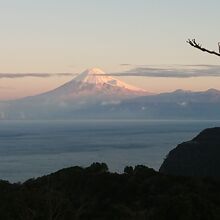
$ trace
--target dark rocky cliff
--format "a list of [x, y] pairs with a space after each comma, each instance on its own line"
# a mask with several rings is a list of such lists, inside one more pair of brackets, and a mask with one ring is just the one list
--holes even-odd
[[196, 137], [190, 141], [182, 143], [183, 144], [178, 145], [175, 149], [170, 152], [160, 168], [160, 172], [167, 174], [189, 176], [212, 177], [216, 178], [220, 178], [220, 128], [211, 128], [203, 131]]

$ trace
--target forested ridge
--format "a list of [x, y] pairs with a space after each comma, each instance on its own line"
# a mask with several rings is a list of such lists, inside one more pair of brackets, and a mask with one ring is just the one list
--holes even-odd
[[12, 184], [6, 181], [0, 181], [0, 219], [9, 220], [15, 219], [28, 220], [44, 220], [51, 219], [58, 220], [81, 219], [85, 220], [90, 219], [99, 220], [103, 219], [116, 220], [161, 220], [165, 219], [186, 220], [186, 219], [199, 220], [220, 219], [220, 186], [219, 181], [206, 178], [179, 177], [164, 175], [144, 166], [140, 165], [134, 168], [130, 167], [126, 167], [123, 174], [113, 173], [109, 172], [106, 164], [102, 163], [95, 163], [86, 168], [76, 167], [67, 168], [46, 176], [35, 179], [31, 179], [23, 183], [16, 183]]

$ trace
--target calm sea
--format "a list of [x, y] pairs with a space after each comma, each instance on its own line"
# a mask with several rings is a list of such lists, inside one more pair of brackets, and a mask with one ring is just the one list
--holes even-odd
[[122, 121], [119, 120], [115, 121], [0, 121], [0, 179], [5, 179], [13, 182], [18, 181], [23, 181], [29, 178], [51, 173], [59, 169], [66, 167], [79, 165], [80, 166], [87, 166], [94, 162], [106, 162], [111, 171], [121, 172], [125, 166], [130, 165], [144, 164], [155, 169], [159, 168], [167, 153], [179, 143], [192, 139], [199, 132], [205, 128], [211, 127], [220, 126], [220, 121]]

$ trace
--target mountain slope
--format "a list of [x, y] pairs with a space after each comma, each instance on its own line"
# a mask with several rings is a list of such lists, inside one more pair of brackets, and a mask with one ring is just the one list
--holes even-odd
[[85, 71], [77, 76], [72, 80], [61, 86], [51, 91], [42, 94], [13, 101], [4, 102], [0, 102], [0, 119], [113, 119], [111, 118], [123, 119], [200, 119], [206, 120], [213, 119], [220, 119], [220, 91], [213, 89], [202, 92], [195, 92], [179, 90], [169, 93], [153, 95], [143, 90], [127, 84], [106, 74], [100, 69], [94, 68]]
[[134, 115], [140, 118], [151, 119], [203, 119], [207, 120], [212, 119], [220, 119], [220, 91], [212, 89], [202, 92], [195, 92], [179, 90], [169, 93], [165, 93], [157, 95], [139, 97], [122, 101], [119, 105], [114, 107], [114, 112], [121, 111], [125, 112], [130, 116]]
[[168, 154], [168, 156], [163, 163], [160, 169], [160, 172], [168, 174], [187, 176], [211, 177], [220, 179], [220, 162], [219, 158], [220, 150], [220, 128], [211, 128], [203, 131], [196, 137], [190, 141], [185, 142], [179, 145]]
[[151, 94], [142, 89], [132, 86], [112, 77], [111, 77], [106, 74], [101, 70], [97, 68], [93, 68], [85, 71], [77, 76], [72, 80], [61, 86], [51, 91], [32, 97], [28, 97], [28, 99], [39, 99], [42, 101], [44, 100], [49, 102], [60, 101], [67, 101], [69, 102], [78, 100], [81, 101], [90, 101], [105, 100], [103, 101], [110, 100], [119, 101], [123, 99], [129, 98]]
[[[43, 118], [47, 119], [62, 118], [87, 117], [85, 116], [92, 113], [91, 118], [94, 112], [90, 111], [91, 106], [96, 106], [96, 109], [103, 105], [119, 104], [123, 100], [150, 94], [146, 91], [125, 83], [106, 74], [101, 70], [97, 68], [93, 68], [85, 71], [77, 76], [72, 80], [53, 90], [39, 95], [27, 97], [22, 99], [0, 103], [0, 119], [39, 119]], [[80, 114], [84, 110], [85, 115]], [[94, 111], [99, 112], [98, 109]]]

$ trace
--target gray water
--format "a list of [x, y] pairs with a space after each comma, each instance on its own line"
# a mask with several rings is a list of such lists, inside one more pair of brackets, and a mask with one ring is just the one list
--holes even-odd
[[106, 162], [111, 171], [122, 172], [125, 166], [130, 165], [144, 164], [157, 170], [170, 150], [180, 143], [191, 139], [203, 129], [210, 127], [220, 126], [220, 121], [119, 121], [0, 121], [0, 179], [5, 179], [14, 182], [23, 181], [29, 178], [36, 177], [50, 173], [62, 168], [76, 165], [83, 166], [87, 166], [94, 162]]

